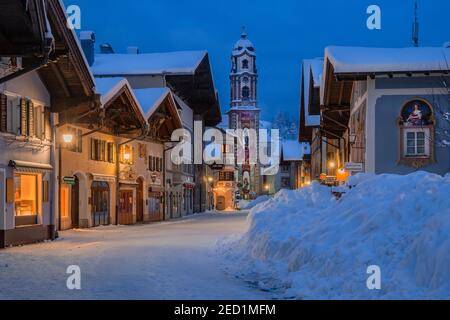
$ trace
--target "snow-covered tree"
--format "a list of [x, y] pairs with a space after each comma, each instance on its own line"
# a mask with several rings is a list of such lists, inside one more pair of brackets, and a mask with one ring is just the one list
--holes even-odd
[[442, 84], [444, 89], [445, 103], [441, 103], [442, 100], [436, 101], [435, 105], [436, 111], [436, 116], [441, 118], [443, 121], [443, 125], [436, 131], [437, 137], [437, 144], [440, 146], [450, 147], [450, 88], [450, 84], [448, 78], [442, 77]]
[[275, 116], [273, 119], [272, 124], [273, 129], [279, 129], [280, 133], [280, 138], [284, 140], [296, 140], [297, 138], [298, 132], [298, 128], [297, 121], [289, 114], [285, 112], [281, 111], [279, 111]]

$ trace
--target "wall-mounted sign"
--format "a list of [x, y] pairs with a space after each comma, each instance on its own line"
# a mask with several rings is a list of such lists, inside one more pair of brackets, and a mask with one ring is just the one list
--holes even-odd
[[67, 185], [75, 185], [76, 181], [75, 177], [71, 176], [73, 177], [66, 176], [68, 177], [63, 177], [63, 183]]
[[345, 165], [344, 166], [346, 171], [353, 172], [363, 172], [364, 170], [364, 164], [362, 163], [345, 163]]

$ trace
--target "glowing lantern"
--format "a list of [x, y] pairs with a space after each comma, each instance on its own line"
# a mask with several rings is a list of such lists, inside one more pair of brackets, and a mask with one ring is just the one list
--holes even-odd
[[349, 173], [343, 169], [339, 169], [337, 173], [336, 179], [338, 180], [336, 181], [342, 182], [346, 182], [349, 176]]

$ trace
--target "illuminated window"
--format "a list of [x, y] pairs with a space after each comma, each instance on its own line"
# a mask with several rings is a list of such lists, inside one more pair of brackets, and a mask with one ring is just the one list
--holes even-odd
[[126, 145], [122, 145], [120, 148], [120, 162], [123, 164], [132, 165], [134, 162], [134, 149], [132, 146]]
[[69, 215], [69, 207], [70, 203], [69, 196], [69, 189], [66, 187], [62, 187], [60, 192], [61, 192], [61, 215], [63, 217], [68, 217]]
[[38, 195], [37, 180], [37, 176], [35, 175], [16, 174], [14, 179], [15, 189], [15, 216], [38, 216]]

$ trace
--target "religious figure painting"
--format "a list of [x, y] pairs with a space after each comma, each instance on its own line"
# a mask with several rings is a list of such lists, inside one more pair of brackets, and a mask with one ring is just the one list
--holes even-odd
[[431, 108], [425, 103], [421, 101], [414, 101], [409, 103], [403, 108], [402, 113], [402, 121], [404, 126], [410, 127], [423, 126], [427, 126], [431, 124], [431, 120], [432, 112]]

